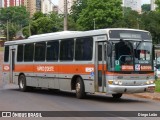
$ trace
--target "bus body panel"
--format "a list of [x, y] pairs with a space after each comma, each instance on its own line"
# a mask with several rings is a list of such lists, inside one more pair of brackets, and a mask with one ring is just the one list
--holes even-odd
[[[55, 33], [40, 35], [32, 36], [25, 40], [6, 42], [4, 46], [9, 46], [9, 58], [8, 63], [4, 61], [3, 68], [3, 80], [9, 82], [13, 83], [18, 84], [18, 79], [21, 74], [25, 74], [27, 86], [47, 88], [64, 90], [68, 91], [72, 91], [72, 81], [75, 75], [81, 77], [84, 83], [85, 92], [90, 93], [105, 93], [107, 94], [126, 93], [147, 92], [147, 87], [154, 87], [155, 85], [154, 83], [149, 85], [145, 84], [147, 80], [149, 81], [154, 80], [154, 74], [152, 70], [150, 73], [143, 74], [139, 74], [133, 73], [135, 74], [118, 73], [113, 71], [109, 71], [107, 62], [109, 61], [106, 58], [108, 50], [109, 32], [111, 30], [123, 30], [130, 31], [135, 29], [105, 29], [103, 30], [99, 30], [83, 32], [77, 32], [65, 34], [61, 33]], [[23, 62], [25, 61], [17, 62], [18, 50], [18, 45], [23, 45], [23, 48], [27, 44], [31, 43], [35, 45], [40, 42], [44, 42], [46, 45], [46, 50], [49, 42], [52, 41], [58, 41], [60, 46], [63, 41], [73, 38], [74, 42], [74, 46], [75, 48], [76, 41], [80, 38], [84, 38], [89, 37], [93, 39], [93, 44], [92, 59], [88, 60], [82, 60], [77, 61], [75, 58], [71, 61], [60, 60], [60, 53], [57, 61], [38, 61], [38, 62], [34, 60], [30, 62]], [[115, 85], [109, 83], [115, 81], [120, 81], [123, 83], [120, 85]], [[12, 59], [13, 55], [12, 55], [14, 51], [14, 60]], [[144, 32], [141, 30], [135, 30], [135, 31]], [[74, 52], [74, 58], [76, 55], [74, 50]], [[14, 62], [14, 70], [13, 67], [13, 60]], [[83, 47], [86, 48], [85, 44]], [[34, 49], [33, 53], [35, 52], [35, 48]], [[119, 40], [115, 38], [115, 40]], [[34, 55], [33, 57], [35, 57], [35, 53]], [[148, 31], [143, 31], [146, 32]]]

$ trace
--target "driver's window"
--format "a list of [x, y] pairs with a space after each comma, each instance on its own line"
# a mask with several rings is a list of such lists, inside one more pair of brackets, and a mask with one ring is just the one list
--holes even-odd
[[124, 64], [128, 64], [128, 62], [132, 62], [131, 51], [131, 50], [127, 44], [123, 41], [121, 41], [115, 44], [115, 53], [116, 61], [117, 59], [120, 63], [120, 65]]

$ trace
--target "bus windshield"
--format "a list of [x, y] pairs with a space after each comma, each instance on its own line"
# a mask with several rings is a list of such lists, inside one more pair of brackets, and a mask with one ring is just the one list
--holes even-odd
[[111, 53], [109, 57], [108, 55], [108, 70], [111, 71], [149, 71], [153, 70], [152, 63], [152, 43], [150, 42], [140, 41], [136, 41], [126, 40], [120, 39], [120, 41], [109, 41], [111, 42], [112, 50], [112, 55]]

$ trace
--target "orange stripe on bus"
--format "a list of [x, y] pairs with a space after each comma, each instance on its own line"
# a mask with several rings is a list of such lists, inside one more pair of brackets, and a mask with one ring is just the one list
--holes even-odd
[[15, 65], [15, 69], [14, 72], [30, 72], [45, 73], [43, 72], [52, 73], [75, 73], [73, 74], [79, 73], [86, 74], [92, 72], [94, 72], [94, 65], [63, 65], [65, 64], [61, 65], [52, 65], [40, 64], [38, 65]]

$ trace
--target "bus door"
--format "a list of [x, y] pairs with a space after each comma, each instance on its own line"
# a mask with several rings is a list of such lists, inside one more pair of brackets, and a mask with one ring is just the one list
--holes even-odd
[[10, 49], [10, 71], [9, 75], [10, 79], [10, 83], [13, 83], [14, 79], [13, 81], [14, 78], [13, 75], [15, 74], [13, 74], [15, 67], [15, 49], [11, 48]]
[[96, 45], [96, 52], [95, 59], [96, 57], [96, 62], [95, 69], [96, 67], [95, 71], [96, 75], [95, 73], [96, 81], [95, 85], [96, 89], [96, 92], [105, 92], [106, 90], [106, 81], [105, 83], [106, 79], [105, 81], [106, 66], [106, 62], [105, 58], [106, 60], [106, 54], [105, 56], [106, 52], [106, 42], [97, 42]]

